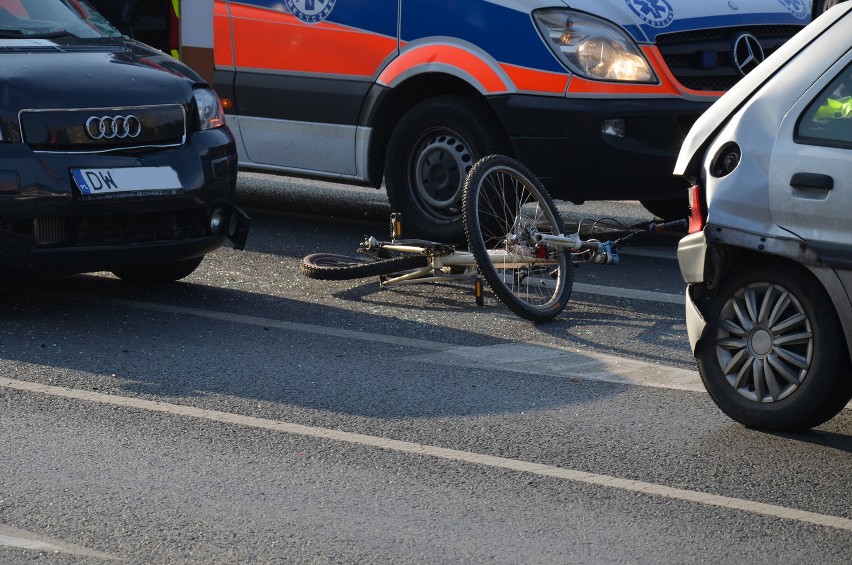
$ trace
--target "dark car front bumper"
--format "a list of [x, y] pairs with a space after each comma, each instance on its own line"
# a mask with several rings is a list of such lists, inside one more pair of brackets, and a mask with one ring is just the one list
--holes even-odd
[[[64, 274], [108, 270], [134, 265], [167, 263], [202, 256], [222, 246], [230, 237], [237, 247], [244, 246], [248, 228], [248, 217], [233, 205], [237, 172], [236, 148], [231, 134], [226, 128], [193, 133], [184, 145], [174, 147], [97, 153], [37, 152], [20, 143], [0, 144], [0, 268], [3, 274]], [[134, 167], [170, 167], [175, 170], [183, 188], [171, 194], [127, 193], [88, 198], [78, 189], [71, 175], [71, 169], [113, 169]], [[211, 222], [215, 213], [219, 221]]]

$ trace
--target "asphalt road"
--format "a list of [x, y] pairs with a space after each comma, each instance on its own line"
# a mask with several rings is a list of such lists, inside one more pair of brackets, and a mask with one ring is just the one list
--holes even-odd
[[[849, 490], [852, 414], [849, 410], [808, 434], [767, 434], [745, 429], [721, 415], [700, 387], [686, 340], [674, 235], [651, 238], [625, 251], [620, 266], [580, 266], [570, 306], [553, 323], [534, 325], [517, 318], [490, 296], [477, 308], [468, 284], [443, 284], [380, 291], [375, 281], [319, 282], [299, 275], [299, 258], [316, 251], [351, 253], [365, 234], [384, 235], [389, 209], [381, 192], [244, 173], [240, 182], [240, 201], [254, 216], [247, 251], [218, 250], [182, 283], [153, 288], [128, 286], [106, 274], [3, 283], [0, 307], [0, 563], [202, 562], [207, 563], [847, 563], [852, 552], [852, 513]], [[564, 207], [570, 221], [608, 216], [625, 223], [648, 218], [635, 202]]]

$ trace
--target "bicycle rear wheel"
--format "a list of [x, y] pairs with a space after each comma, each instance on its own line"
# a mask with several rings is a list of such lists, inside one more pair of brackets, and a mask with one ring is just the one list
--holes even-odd
[[466, 179], [463, 203], [463, 214], [470, 253], [474, 255], [482, 275], [496, 296], [513, 312], [526, 319], [536, 322], [548, 321], [557, 316], [566, 306], [572, 290], [573, 276], [569, 251], [533, 242], [532, 236], [536, 233], [559, 235], [563, 232], [562, 222], [550, 196], [537, 178], [522, 164], [510, 157], [494, 155], [482, 159], [475, 164]]
[[428, 256], [418, 255], [409, 255], [377, 260], [366, 256], [360, 257], [323, 253], [316, 253], [305, 257], [301, 260], [300, 267], [301, 273], [310, 278], [320, 280], [347, 280], [385, 275], [427, 266], [429, 261]]

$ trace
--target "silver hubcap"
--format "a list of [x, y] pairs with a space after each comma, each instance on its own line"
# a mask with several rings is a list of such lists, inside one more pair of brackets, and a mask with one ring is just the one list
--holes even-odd
[[753, 283], [739, 290], [725, 305], [720, 314], [716, 338], [716, 357], [727, 382], [741, 395], [755, 402], [775, 402], [792, 394], [806, 377], [813, 360], [814, 343], [810, 319], [803, 307], [790, 292], [778, 285], [767, 283]]
[[414, 166], [414, 187], [416, 199], [436, 213], [442, 216], [457, 216], [460, 211], [464, 180], [473, 164], [473, 158], [463, 140], [450, 132], [443, 132], [429, 138], [417, 156]]

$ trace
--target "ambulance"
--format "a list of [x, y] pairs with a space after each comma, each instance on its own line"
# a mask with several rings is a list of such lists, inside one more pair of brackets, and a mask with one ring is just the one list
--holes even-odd
[[407, 235], [443, 241], [462, 241], [461, 200], [465, 174], [477, 159], [494, 152], [514, 156], [531, 168], [555, 198], [576, 202], [612, 199], [640, 200], [650, 211], [665, 219], [686, 217], [686, 186], [672, 174], [678, 150], [691, 125], [719, 96], [811, 21], [811, 0], [244, 0], [183, 0], [180, 9], [180, 57], [208, 79], [225, 102], [228, 122], [236, 137], [241, 169], [326, 179], [385, 188], [393, 210], [401, 213]]

